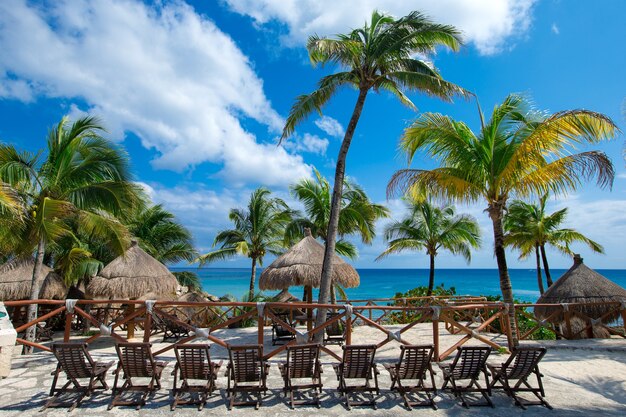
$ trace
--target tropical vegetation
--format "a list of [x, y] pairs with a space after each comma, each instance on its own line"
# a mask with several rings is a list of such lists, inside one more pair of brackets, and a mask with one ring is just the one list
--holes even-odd
[[573, 255], [570, 245], [575, 242], [585, 243], [594, 252], [603, 253], [603, 247], [598, 243], [590, 239], [574, 229], [561, 227], [566, 220], [568, 208], [564, 208], [551, 213], [547, 213], [546, 206], [549, 194], [544, 194], [539, 199], [537, 204], [529, 203], [519, 200], [513, 201], [508, 207], [504, 218], [505, 244], [519, 250], [521, 259], [526, 259], [534, 252], [535, 256], [539, 293], [544, 294], [544, 287], [540, 260], [542, 261], [548, 288], [553, 284], [550, 272], [546, 250], [546, 245], [550, 245], [562, 253], [568, 255]]
[[[129, 245], [129, 237], [124, 227], [114, 216], [136, 207], [141, 201], [137, 187], [131, 180], [126, 153], [100, 135], [105, 131], [96, 117], [82, 117], [73, 122], [64, 117], [48, 134], [46, 151], [34, 154], [18, 151], [15, 147], [5, 144], [0, 145], [0, 180], [13, 194], [13, 202], [17, 215], [8, 214], [4, 222], [13, 222], [12, 227], [4, 227], [0, 230], [2, 241], [13, 234], [10, 256], [35, 256], [31, 294], [31, 299], [38, 298], [40, 283], [35, 278], [39, 275], [48, 246], [54, 241], [73, 236], [71, 223], [84, 234], [106, 236], [111, 245], [122, 251]], [[30, 304], [27, 319], [32, 321], [37, 315], [37, 304]], [[34, 327], [27, 332], [28, 341], [34, 338]], [[65, 258], [71, 263], [71, 253]]]
[[385, 239], [388, 243], [388, 247], [376, 260], [380, 260], [392, 254], [408, 251], [425, 251], [429, 258], [429, 278], [426, 296], [431, 296], [434, 287], [435, 271], [435, 259], [440, 250], [446, 250], [455, 255], [462, 255], [469, 264], [471, 257], [471, 249], [480, 247], [480, 227], [472, 216], [465, 214], [458, 215], [454, 206], [450, 205], [439, 207], [430, 202], [406, 198], [405, 200], [409, 214], [400, 221], [394, 221], [385, 227]]
[[250, 197], [247, 208], [235, 208], [230, 210], [229, 217], [235, 228], [219, 231], [214, 240], [213, 247], [219, 248], [200, 256], [196, 259], [201, 266], [214, 261], [228, 259], [240, 255], [248, 257], [251, 261], [251, 272], [249, 292], [250, 298], [254, 295], [257, 264], [262, 267], [264, 258], [268, 253], [275, 254], [280, 254], [284, 247], [284, 236], [285, 228], [297, 213], [290, 209], [284, 200], [276, 197], [271, 197], [271, 192], [267, 189], [262, 187], [255, 190]]
[[[594, 144], [614, 136], [617, 128], [609, 118], [601, 114], [585, 110], [571, 110], [548, 114], [533, 110], [528, 100], [520, 95], [512, 94], [494, 108], [490, 120], [486, 121], [480, 111], [481, 129], [476, 134], [465, 123], [437, 113], [424, 113], [405, 130], [400, 145], [411, 162], [419, 151], [439, 162], [439, 167], [432, 169], [406, 168], [394, 174], [388, 186], [388, 195], [406, 193], [418, 198], [430, 197], [448, 201], [471, 202], [483, 201], [493, 225], [494, 247], [499, 272], [501, 292], [505, 303], [513, 304], [513, 294], [506, 259], [503, 221], [505, 207], [511, 197], [525, 198], [550, 192], [558, 194], [575, 189], [585, 181], [595, 178], [599, 187], [611, 187], [614, 177], [614, 170], [611, 161], [603, 152], [595, 151], [574, 152], [576, 145]], [[509, 309], [511, 325], [515, 325], [512, 309]], [[513, 330], [515, 345], [517, 340]]]
[[[334, 64], [340, 71], [321, 78], [315, 91], [298, 97], [291, 109], [283, 130], [282, 139], [289, 137], [298, 125], [314, 111], [321, 113], [322, 109], [343, 86], [358, 89], [358, 97], [344, 135], [337, 159], [329, 219], [319, 298], [319, 303], [327, 303], [330, 295], [332, 271], [332, 257], [338, 232], [345, 173], [346, 158], [369, 91], [388, 91], [410, 108], [415, 109], [415, 104], [405, 95], [406, 91], [418, 91], [448, 101], [455, 95], [468, 95], [466, 91], [458, 86], [443, 79], [433, 65], [420, 58], [430, 55], [440, 46], [456, 51], [461, 45], [460, 32], [454, 27], [435, 23], [417, 11], [398, 19], [374, 10], [369, 22], [360, 28], [333, 38], [311, 36], [306, 44], [312, 65]], [[315, 324], [320, 325], [326, 320], [326, 309], [319, 309]]]

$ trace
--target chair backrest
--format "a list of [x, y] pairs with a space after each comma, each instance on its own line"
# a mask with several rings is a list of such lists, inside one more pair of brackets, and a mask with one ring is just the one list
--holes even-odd
[[[340, 319], [328, 325], [325, 329], [326, 333], [330, 336], [340, 336], [344, 335], [345, 328], [343, 323], [341, 319]], [[331, 320], [333, 318], [338, 316], [342, 316], [344, 314], [332, 313], [327, 315], [327, 320]]]
[[240, 346], [229, 346], [229, 354], [230, 364], [233, 380], [240, 382], [253, 382], [260, 381], [263, 375], [264, 370], [263, 349], [262, 345], [244, 345]]
[[87, 345], [82, 343], [70, 342], [64, 342], [62, 343], [54, 343], [51, 347], [54, 354], [57, 359], [59, 364], [69, 378], [86, 378], [93, 375], [94, 362], [87, 350]]
[[545, 354], [547, 349], [543, 347], [518, 347], [504, 364], [503, 369], [506, 369], [507, 378], [516, 379], [525, 378], [532, 373]]
[[349, 345], [343, 347], [342, 373], [344, 378], [363, 378], [367, 379], [371, 377], [375, 354], [377, 347], [376, 345]]
[[[280, 323], [274, 320], [273, 319], [272, 324], [274, 330], [278, 336], [286, 336], [292, 334], [291, 332]], [[275, 316], [287, 324], [290, 324], [289, 315], [285, 313], [279, 313]]]
[[455, 358], [451, 366], [456, 379], [473, 379], [478, 377], [481, 371], [485, 369], [486, 362], [491, 350], [489, 347], [459, 347]]
[[116, 349], [120, 363], [124, 372], [125, 376], [130, 378], [135, 377], [141, 378], [144, 377], [152, 377], [154, 372], [155, 364], [154, 358], [151, 351], [151, 343], [141, 343], [121, 342], [116, 345]]
[[287, 366], [289, 378], [311, 378], [319, 374], [318, 366], [319, 362], [319, 353], [320, 349], [318, 344], [302, 344], [302, 345], [287, 346]]
[[432, 345], [400, 345], [401, 351], [397, 369], [398, 378], [403, 379], [423, 379], [426, 372], [432, 360], [434, 349]]
[[191, 380], [205, 379], [211, 375], [211, 363], [209, 350], [210, 346], [207, 344], [182, 344], [175, 346], [175, 353], [180, 374], [182, 379], [184, 380], [193, 379]]

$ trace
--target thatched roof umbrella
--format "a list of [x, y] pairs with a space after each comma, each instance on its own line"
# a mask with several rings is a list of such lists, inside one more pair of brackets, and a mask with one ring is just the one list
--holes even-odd
[[[324, 246], [311, 236], [310, 230], [305, 229], [305, 237], [285, 253], [272, 262], [261, 274], [259, 282], [260, 290], [279, 290], [286, 289], [292, 286], [302, 286], [314, 288], [319, 288], [320, 284], [324, 254]], [[359, 276], [356, 270], [337, 255], [333, 255], [333, 282], [347, 288], [357, 287], [360, 282]]]
[[[597, 303], [580, 306], [571, 306], [570, 310], [574, 313], [579, 312], [593, 319], [598, 319], [611, 310], [611, 306], [603, 303], [608, 302], [626, 302], [626, 290], [583, 264], [583, 259], [578, 255], [574, 255], [574, 265], [561, 277], [538, 299], [537, 304], [586, 303]], [[535, 307], [534, 312], [539, 319], [544, 319], [554, 312], [555, 307]], [[606, 324], [619, 319], [619, 309], [602, 320]], [[554, 323], [561, 323], [565, 320], [562, 312], [549, 320]]]
[[170, 299], [175, 295], [178, 285], [176, 278], [165, 265], [155, 259], [138, 246], [137, 242], [133, 241], [130, 248], [122, 255], [115, 259], [99, 272], [98, 276], [91, 279], [86, 291], [89, 296], [95, 299], [147, 299], [147, 295], [156, 299]]
[[[30, 259], [16, 259], [0, 266], [0, 300], [4, 301], [15, 300], [26, 300], [30, 299], [32, 280], [34, 265], [34, 261], [31, 257]], [[39, 299], [65, 299], [68, 289], [61, 276], [44, 264], [41, 273], [38, 279], [41, 283], [41, 288], [39, 294]]]
[[[261, 290], [282, 290], [294, 286], [305, 286], [305, 301], [312, 304], [312, 288], [319, 288], [321, 280], [322, 268], [325, 247], [313, 238], [309, 229], [305, 229], [305, 237], [286, 252], [271, 263], [262, 273], [259, 280], [259, 286]], [[333, 282], [342, 286], [350, 288], [359, 286], [360, 280], [357, 271], [338, 256], [333, 253]], [[307, 325], [310, 330], [312, 324], [311, 319], [312, 309], [307, 309], [308, 320]]]

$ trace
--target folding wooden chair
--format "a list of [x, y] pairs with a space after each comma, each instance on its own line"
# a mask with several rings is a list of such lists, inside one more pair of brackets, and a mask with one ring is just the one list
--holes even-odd
[[[338, 320], [328, 325], [325, 329], [323, 345], [332, 344], [343, 345], [345, 342], [345, 328], [344, 324], [342, 320]], [[340, 314], [332, 313], [328, 315], [327, 321]]]
[[[434, 372], [432, 368], [432, 361], [434, 349], [433, 345], [400, 345], [401, 353], [398, 363], [392, 364], [385, 364], [384, 366], [390, 374], [391, 380], [391, 390], [397, 391], [402, 397], [407, 408], [411, 410], [413, 406], [430, 406], [437, 410], [434, 400], [434, 396], [437, 392], [434, 377]], [[418, 402], [410, 400], [409, 395], [418, 392], [422, 392], [426, 394], [427, 400]], [[425, 385], [428, 373], [430, 380], [430, 386]], [[410, 381], [415, 381], [412, 383], [406, 384]]]
[[[229, 363], [227, 367], [226, 374], [228, 379], [227, 386], [227, 392], [229, 399], [229, 411], [234, 406], [254, 405], [257, 410], [262, 404], [262, 393], [266, 393], [268, 389], [266, 381], [269, 370], [269, 364], [266, 364], [263, 358], [263, 345], [243, 345], [241, 346], [229, 346]], [[256, 394], [257, 401], [236, 401], [237, 394], [247, 394]]]
[[[155, 361], [151, 349], [151, 344], [147, 343], [139, 343], [121, 342], [116, 345], [116, 349], [119, 360], [117, 368], [113, 372], [115, 377], [111, 402], [108, 407], [110, 411], [114, 406], [125, 405], [135, 405], [138, 410], [143, 406], [148, 395], [161, 388], [160, 380], [162, 372], [167, 363], [160, 361]], [[138, 401], [132, 399], [126, 400], [122, 398], [126, 393], [134, 393], [137, 392], [142, 394]], [[148, 383], [141, 385], [135, 383], [135, 379], [148, 379]], [[121, 387], [117, 387], [120, 375], [124, 381]]]
[[[291, 408], [294, 409], [296, 405], [315, 405], [319, 408], [320, 406], [319, 395], [322, 389], [321, 375], [322, 371], [319, 355], [320, 350], [318, 344], [302, 344], [304, 345], [287, 346], [287, 361], [278, 365], [284, 381], [284, 386], [283, 390], [286, 395], [289, 394]], [[296, 401], [294, 398], [294, 391], [306, 390], [304, 389], [313, 389], [313, 400], [300, 400]], [[305, 379], [311, 381], [307, 383], [294, 383], [293, 379]]]
[[[272, 345], [275, 345], [281, 342], [288, 342], [295, 339], [295, 335], [278, 322], [272, 320]], [[293, 327], [296, 325], [290, 322], [288, 314], [281, 314], [276, 316]]]
[[[52, 386], [50, 392], [51, 397], [42, 408], [42, 411], [50, 407], [66, 406], [67, 403], [56, 401], [64, 394], [78, 394], [77, 398], [70, 405], [69, 412], [80, 405], [85, 396], [90, 396], [97, 389], [109, 389], [105, 379], [107, 372], [115, 362], [98, 362], [93, 360], [87, 349], [87, 344], [72, 342], [54, 343], [51, 347], [53, 353], [58, 361], [56, 369], [52, 372], [53, 378]], [[56, 388], [59, 376], [62, 370], [66, 374], [68, 381], [60, 388]], [[89, 378], [88, 385], [81, 385], [80, 380]]]
[[[493, 379], [490, 385], [490, 389], [499, 388], [504, 389], [507, 395], [513, 398], [516, 405], [524, 409], [530, 405], [542, 405], [552, 410], [552, 406], [545, 400], [545, 394], [542, 382], [542, 375], [539, 370], [538, 365], [546, 353], [546, 348], [540, 347], [518, 347], [510, 356], [507, 361], [498, 366], [487, 365], [491, 371]], [[539, 401], [530, 401], [522, 399], [516, 395], [521, 392], [529, 392], [536, 396]], [[527, 379], [534, 374], [538, 382], [536, 387], [531, 386]]]
[[[494, 406], [490, 398], [491, 393], [489, 379], [486, 366], [486, 362], [491, 350], [489, 347], [459, 347], [455, 358], [450, 365], [439, 365], [443, 372], [444, 382], [441, 390], [446, 389], [447, 385], [451, 385], [450, 389], [455, 396], [460, 399], [463, 406], [469, 408], [470, 405], [475, 406]], [[484, 403], [468, 403], [465, 399], [464, 394], [479, 392], [487, 402]], [[480, 385], [479, 380], [482, 373], [485, 378], [485, 389]], [[458, 385], [458, 381], [469, 380], [468, 384], [464, 386]]]
[[177, 323], [166, 317], [159, 316], [157, 315], [153, 315], [154, 326], [157, 331], [154, 333], [163, 332], [163, 337], [162, 342], [175, 341], [190, 336], [190, 329]]
[[[177, 361], [172, 375], [174, 376], [173, 389], [174, 400], [171, 406], [171, 410], [175, 410], [178, 405], [198, 404], [198, 410], [202, 410], [209, 396], [216, 388], [216, 380], [222, 361], [216, 363], [211, 361], [209, 352], [210, 346], [206, 344], [182, 344], [175, 346], [175, 353]], [[198, 394], [198, 399], [194, 401], [193, 394]], [[188, 400], [183, 399], [185, 394], [190, 395]], [[181, 386], [178, 388], [178, 378], [182, 381]]]
[[[342, 362], [338, 364], [333, 365], [339, 384], [338, 391], [345, 397], [348, 410], [353, 406], [372, 406], [376, 410], [376, 398], [374, 394], [379, 394], [379, 390], [377, 377], [379, 373], [374, 362], [374, 358], [377, 347], [374, 345], [349, 345], [347, 346], [342, 346], [343, 352]], [[371, 401], [350, 401], [350, 394], [357, 392], [371, 393]], [[359, 379], [365, 382], [360, 385], [347, 385], [348, 379]], [[374, 385], [371, 384], [373, 379]]]

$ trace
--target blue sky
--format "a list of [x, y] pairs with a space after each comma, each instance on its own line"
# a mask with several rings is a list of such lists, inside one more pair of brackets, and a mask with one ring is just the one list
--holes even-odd
[[[156, 202], [162, 203], [193, 231], [198, 249], [208, 251], [217, 230], [228, 227], [227, 212], [232, 207], [243, 206], [251, 190], [263, 184], [291, 202], [287, 185], [311, 173], [313, 166], [331, 178], [339, 144], [357, 95], [351, 90], [341, 91], [325, 110], [323, 118], [313, 115], [282, 148], [275, 145], [295, 96], [311, 91], [320, 77], [332, 69], [311, 68], [304, 47], [308, 34], [333, 35], [361, 25], [374, 7], [398, 16], [417, 8], [441, 22], [453, 24], [463, 31], [467, 45], [458, 53], [442, 51], [432, 58], [444, 77], [476, 93], [485, 112], [513, 91], [529, 94], [539, 109], [550, 111], [583, 108], [605, 113], [625, 131], [626, 49], [625, 3], [617, 0], [603, 2], [594, 7], [583, 1], [433, 0], [409, 1], [245, 0], [148, 2], [89, 0], [34, 2], [7, 0], [0, 4], [0, 140], [31, 151], [43, 148], [46, 131], [64, 115], [73, 117], [86, 112], [102, 117], [112, 139], [123, 144], [129, 152], [137, 181], [143, 183]], [[388, 204], [396, 218], [404, 211], [399, 200], [385, 201], [385, 186], [393, 172], [407, 165], [396, 149], [403, 128], [418, 115], [385, 94], [369, 96], [348, 157], [347, 174], [365, 188], [373, 200]], [[569, 224], [606, 246], [606, 255], [595, 255], [579, 247], [588, 264], [598, 268], [626, 268], [626, 171], [623, 158], [624, 138], [621, 134], [616, 140], [597, 146], [612, 158], [618, 173], [612, 191], [600, 190], [591, 185], [553, 201], [550, 208], [570, 207]], [[425, 254], [405, 254], [375, 264], [374, 259], [384, 248], [384, 242], [378, 237], [372, 246], [361, 246], [357, 267], [428, 267]], [[478, 128], [475, 103], [458, 101], [450, 105], [412, 93], [419, 111], [442, 112]], [[484, 246], [474, 253], [471, 267], [494, 268], [490, 223], [481, 204], [458, 208], [474, 215], [483, 227]], [[443, 253], [437, 258], [440, 267], [463, 268], [464, 260]], [[552, 253], [551, 265], [568, 268], [571, 260]], [[512, 267], [532, 267], [532, 262], [519, 262], [512, 252], [508, 258]], [[218, 266], [248, 266], [248, 261], [240, 258]], [[412, 166], [431, 167], [432, 163], [419, 155]]]

